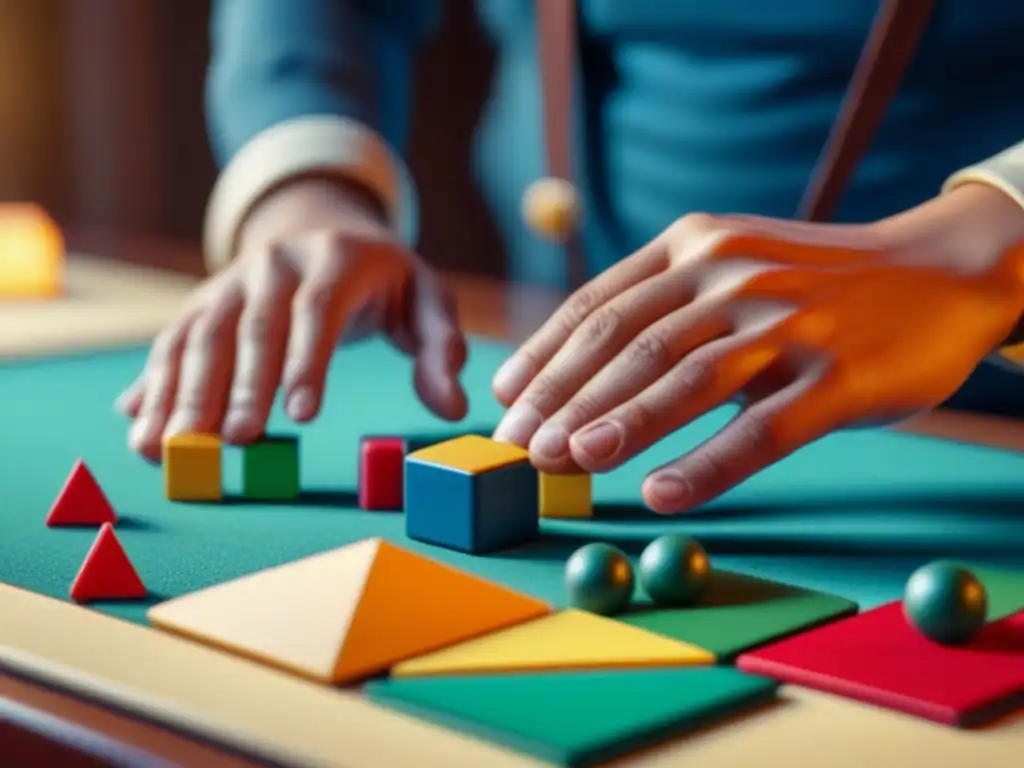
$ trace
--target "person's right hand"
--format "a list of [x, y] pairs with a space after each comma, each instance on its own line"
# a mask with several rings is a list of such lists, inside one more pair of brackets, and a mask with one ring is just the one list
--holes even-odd
[[128, 444], [149, 460], [160, 461], [162, 436], [188, 431], [221, 434], [229, 443], [248, 443], [263, 433], [276, 393], [283, 390], [286, 413], [296, 422], [310, 421], [320, 410], [331, 356], [340, 338], [383, 331], [397, 347], [415, 359], [414, 386], [423, 403], [444, 419], [459, 420], [467, 413], [467, 398], [457, 379], [468, 354], [453, 302], [430, 267], [395, 241], [374, 204], [361, 191], [332, 180], [305, 180], [292, 183], [267, 198], [250, 214], [241, 233], [236, 259], [224, 270], [205, 281], [189, 299], [179, 316], [155, 340], [143, 373], [118, 399], [117, 406], [132, 422]]

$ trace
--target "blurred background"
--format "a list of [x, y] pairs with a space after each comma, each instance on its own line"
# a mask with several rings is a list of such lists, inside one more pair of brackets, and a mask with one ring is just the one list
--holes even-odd
[[[200, 269], [198, 250], [205, 200], [217, 174], [207, 146], [203, 110], [204, 75], [209, 54], [208, 33], [209, 0], [0, 0], [0, 201], [34, 201], [45, 207], [66, 229], [185, 246], [170, 249], [182, 270], [196, 272]], [[417, 105], [410, 160], [422, 194], [422, 252], [438, 266], [457, 271], [500, 275], [503, 265], [500, 245], [471, 182], [468, 167], [468, 143], [492, 74], [492, 52], [476, 25], [470, 0], [450, 0], [444, 31], [423, 53], [418, 71]]]

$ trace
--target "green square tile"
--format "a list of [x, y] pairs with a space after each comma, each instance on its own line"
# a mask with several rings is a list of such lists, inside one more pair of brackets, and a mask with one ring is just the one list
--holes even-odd
[[640, 670], [392, 679], [368, 683], [364, 690], [373, 701], [558, 765], [580, 768], [603, 763], [731, 716], [774, 699], [778, 684], [725, 667]]
[[269, 436], [242, 448], [242, 488], [244, 497], [253, 500], [285, 500], [297, 498], [300, 492], [299, 447], [297, 438], [288, 436]]
[[643, 604], [616, 618], [631, 625], [699, 646], [715, 654], [720, 662], [728, 662], [745, 651], [856, 613], [858, 604], [844, 598], [725, 571], [714, 571], [709, 588], [695, 606], [676, 609], [659, 609]]

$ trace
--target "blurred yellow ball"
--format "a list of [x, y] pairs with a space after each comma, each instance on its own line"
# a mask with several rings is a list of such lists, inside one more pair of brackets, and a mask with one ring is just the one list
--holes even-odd
[[563, 242], [568, 240], [578, 226], [580, 213], [580, 204], [578, 192], [572, 184], [562, 179], [554, 178], [544, 178], [533, 183], [525, 193], [522, 203], [522, 214], [527, 226], [537, 235], [550, 241]]

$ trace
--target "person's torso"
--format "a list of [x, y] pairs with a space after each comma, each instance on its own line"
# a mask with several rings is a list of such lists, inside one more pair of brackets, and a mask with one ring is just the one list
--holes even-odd
[[[693, 211], [793, 216], [831, 127], [878, 6], [867, 0], [692, 0], [578, 0], [581, 28], [581, 103], [577, 105], [577, 170], [586, 208], [584, 240], [592, 271], [599, 271], [643, 244], [680, 216]], [[1024, 139], [1024, 4], [1018, 0], [948, 0], [937, 3], [934, 19], [868, 156], [861, 162], [835, 218], [844, 221], [868, 221], [914, 205], [935, 195], [946, 175]], [[519, 201], [527, 186], [545, 173], [537, 48], [532, 0], [478, 0], [479, 17], [499, 48], [493, 92], [482, 119], [476, 156], [478, 176], [509, 249], [513, 274], [521, 279], [557, 285], [565, 275], [559, 251], [526, 231], [519, 217]]]

